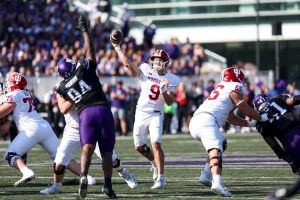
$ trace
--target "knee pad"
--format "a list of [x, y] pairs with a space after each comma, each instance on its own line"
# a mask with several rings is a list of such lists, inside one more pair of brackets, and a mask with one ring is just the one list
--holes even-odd
[[53, 167], [55, 175], [63, 175], [65, 172], [66, 166], [62, 165], [58, 165], [55, 163], [54, 162]]
[[146, 144], [144, 145], [140, 148], [138, 148], [138, 152], [142, 154], [143, 156], [147, 156], [150, 152], [151, 151], [150, 148], [150, 146], [149, 148]]
[[220, 166], [218, 167], [222, 168], [222, 151], [221, 153], [220, 149], [218, 149], [214, 148], [216, 149], [210, 149], [208, 152], [210, 160], [210, 168], [211, 168], [215, 166]]
[[21, 158], [21, 156], [14, 152], [8, 152], [5, 157], [5, 161], [6, 159], [8, 163], [12, 168], [14, 164], [14, 163], [17, 158]]
[[121, 159], [117, 158], [113, 161], [113, 168], [114, 170], [118, 170], [122, 169], [122, 165], [120, 160]]

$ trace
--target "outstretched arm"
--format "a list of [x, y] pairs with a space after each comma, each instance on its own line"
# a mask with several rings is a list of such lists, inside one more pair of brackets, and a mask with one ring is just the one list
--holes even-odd
[[142, 73], [142, 71], [133, 63], [129, 60], [128, 60], [126, 56], [123, 52], [120, 46], [120, 44], [116, 44], [111, 41], [113, 40], [110, 40], [112, 45], [117, 53], [119, 57], [119, 58], [124, 66], [126, 66], [130, 71], [133, 76], [140, 77]]
[[81, 32], [83, 36], [84, 42], [84, 50], [86, 53], [86, 58], [92, 60], [96, 61], [95, 55], [95, 51], [91, 38], [88, 26], [88, 21], [84, 15], [80, 14], [77, 19], [78, 23], [78, 25], [77, 27]]
[[248, 105], [244, 100], [243, 96], [240, 92], [236, 91], [232, 91], [230, 94], [230, 96], [233, 102], [241, 111], [243, 113], [250, 118], [259, 121], [267, 121], [268, 119], [266, 115], [262, 116]]

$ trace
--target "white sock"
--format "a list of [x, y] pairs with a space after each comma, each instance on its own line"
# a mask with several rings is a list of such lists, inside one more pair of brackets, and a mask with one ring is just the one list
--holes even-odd
[[26, 166], [25, 166], [21, 168], [20, 169], [21, 172], [24, 176], [26, 173], [30, 173], [33, 171], [31, 170]]
[[217, 184], [217, 185], [221, 185], [222, 183], [222, 179], [221, 175], [213, 175], [213, 182]]
[[148, 161], [150, 162], [152, 166], [156, 168], [156, 166], [154, 160], [152, 161]]

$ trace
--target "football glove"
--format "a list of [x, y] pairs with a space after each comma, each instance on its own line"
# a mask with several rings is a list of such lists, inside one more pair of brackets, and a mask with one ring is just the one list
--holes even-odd
[[88, 27], [88, 22], [85, 16], [81, 14], [79, 14], [77, 18], [77, 27], [75, 27], [83, 33], [84, 32], [88, 32], [89, 28]]

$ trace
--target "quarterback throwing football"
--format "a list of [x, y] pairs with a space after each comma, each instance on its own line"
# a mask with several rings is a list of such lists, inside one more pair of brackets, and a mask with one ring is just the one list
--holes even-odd
[[[159, 189], [165, 187], [166, 183], [165, 175], [163, 175], [164, 169], [164, 154], [161, 146], [163, 126], [163, 109], [164, 101], [168, 106], [173, 102], [174, 90], [180, 84], [180, 79], [176, 76], [166, 71], [166, 69], [170, 60], [168, 53], [161, 49], [155, 51], [151, 57], [151, 65], [144, 63], [139, 67], [138, 67], [130, 61], [127, 58], [120, 48], [120, 43], [114, 43], [111, 39], [111, 42], [115, 49], [121, 61], [130, 71], [133, 76], [139, 77], [141, 88], [141, 93], [138, 101], [135, 115], [135, 119], [133, 131], [133, 135], [135, 147], [136, 150], [149, 160], [152, 165], [153, 171], [153, 176], [154, 184], [150, 189]], [[147, 134], [149, 128], [150, 139], [153, 151], [153, 153], [147, 144]]]

